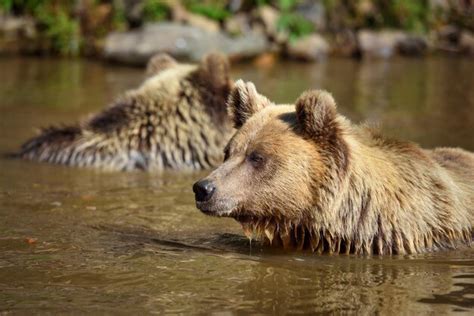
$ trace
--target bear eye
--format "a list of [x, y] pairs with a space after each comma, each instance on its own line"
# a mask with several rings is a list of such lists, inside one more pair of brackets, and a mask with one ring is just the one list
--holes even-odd
[[265, 160], [264, 156], [259, 153], [255, 151], [254, 151], [250, 153], [247, 158], [250, 163], [255, 167], [259, 167], [262, 166], [265, 161]]

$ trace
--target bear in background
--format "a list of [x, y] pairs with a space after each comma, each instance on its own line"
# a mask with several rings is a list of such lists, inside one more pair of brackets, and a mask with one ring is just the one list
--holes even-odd
[[205, 57], [199, 65], [180, 64], [168, 55], [162, 54], [152, 57], [147, 66], [147, 74], [149, 78], [138, 88], [128, 92], [107, 108], [80, 123], [43, 129], [39, 135], [27, 141], [16, 156], [24, 159], [78, 167], [92, 167], [107, 170], [132, 170], [137, 169], [151, 171], [167, 169], [186, 170], [200, 170], [215, 166], [222, 161], [222, 150], [233, 131], [231, 120], [228, 117], [225, 103], [233, 84], [230, 78], [228, 60], [220, 54], [211, 54]]
[[197, 206], [203, 213], [215, 216], [232, 217], [241, 223], [247, 236], [262, 239], [268, 243], [294, 249], [306, 249], [316, 252], [363, 254], [409, 254], [425, 252], [471, 244], [473, 237], [474, 207], [474, 154], [457, 148], [441, 148], [426, 150], [412, 143], [387, 139], [367, 127], [354, 125], [337, 112], [334, 99], [326, 91], [309, 91], [301, 95], [294, 105], [275, 105], [265, 97], [257, 93], [254, 85], [239, 80], [231, 93], [228, 106], [237, 131], [226, 147], [224, 163], [207, 177], [195, 183], [193, 188]]

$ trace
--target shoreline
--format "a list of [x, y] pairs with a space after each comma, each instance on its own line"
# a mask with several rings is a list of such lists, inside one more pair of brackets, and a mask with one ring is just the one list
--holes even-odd
[[131, 1], [121, 0], [113, 3], [98, 1], [94, 4], [87, 1], [77, 0], [74, 5], [56, 2], [39, 3], [33, 8], [18, 4], [7, 8], [0, 7], [0, 55], [11, 55], [24, 54], [62, 56], [92, 56], [126, 64], [144, 65], [151, 56], [157, 53], [166, 53], [180, 60], [196, 62], [209, 52], [220, 51], [234, 61], [261, 59], [286, 59], [308, 62], [320, 62], [328, 58], [341, 57], [368, 59], [389, 59], [399, 55], [422, 57], [437, 54], [474, 57], [474, 3], [460, 3], [444, 0], [415, 3], [408, 1], [394, 1], [384, 5], [375, 0], [347, 3], [337, 0], [307, 1], [303, 0], [273, 1], [263, 1], [250, 5], [243, 1], [211, 1], [194, 5], [194, 1], [148, 0]]

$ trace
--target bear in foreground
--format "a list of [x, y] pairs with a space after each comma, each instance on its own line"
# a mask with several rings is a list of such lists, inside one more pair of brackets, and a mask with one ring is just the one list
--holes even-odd
[[302, 94], [294, 105], [275, 105], [257, 92], [253, 84], [239, 80], [231, 93], [228, 105], [237, 131], [226, 147], [224, 163], [207, 177], [195, 183], [193, 188], [198, 208], [207, 215], [232, 217], [241, 223], [246, 234], [286, 248], [307, 249], [316, 252], [366, 254], [409, 254], [425, 252], [471, 244], [473, 236], [474, 200], [474, 154], [457, 148], [441, 148], [426, 150], [412, 143], [387, 139], [367, 127], [354, 125], [336, 111], [336, 104], [331, 95], [324, 91], [310, 91]]
[[167, 169], [192, 170], [206, 169], [217, 165], [222, 159], [222, 149], [233, 132], [232, 123], [228, 116], [225, 104], [233, 84], [230, 78], [228, 60], [220, 54], [211, 54], [205, 57], [199, 65], [180, 64], [168, 55], [160, 54], [153, 57], [148, 63], [147, 70], [148, 79], [137, 89], [128, 92], [103, 111], [80, 123], [68, 126], [52, 127], [42, 130], [39, 135], [31, 139], [24, 144], [17, 156], [24, 159], [72, 166], [89, 167], [110, 170], [131, 170], [138, 169], [151, 171]]

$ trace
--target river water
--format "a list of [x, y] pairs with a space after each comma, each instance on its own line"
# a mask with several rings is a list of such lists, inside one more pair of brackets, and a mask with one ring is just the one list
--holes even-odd
[[[474, 313], [474, 248], [414, 256], [372, 257], [332, 255], [317, 255], [266, 248], [243, 237], [239, 224], [232, 220], [206, 217], [195, 208], [191, 184], [206, 173], [106, 173], [90, 170], [68, 168], [0, 158], [0, 313], [105, 313], [112, 314], [167, 313], [232, 315], [249, 313], [262, 314], [353, 312], [364, 314], [470, 314]], [[261, 92], [277, 102], [292, 102], [306, 88], [324, 88], [332, 92], [342, 113], [355, 121], [379, 122], [385, 134], [418, 142], [424, 146], [460, 146], [474, 151], [474, 63], [471, 59], [435, 58], [421, 59], [398, 59], [388, 62], [360, 62], [344, 59], [333, 59], [321, 64], [278, 64], [264, 69], [249, 65], [234, 66], [233, 77], [252, 80]], [[12, 152], [39, 127], [54, 123], [69, 122], [98, 110], [124, 90], [137, 86], [143, 79], [143, 70], [107, 65], [92, 61], [15, 58], [2, 58], [0, 62], [0, 153]]]

